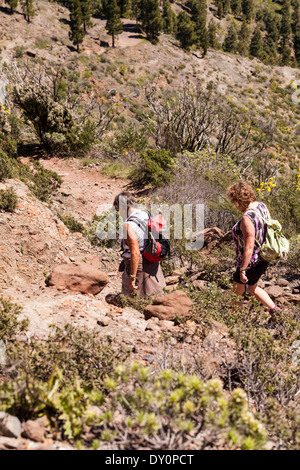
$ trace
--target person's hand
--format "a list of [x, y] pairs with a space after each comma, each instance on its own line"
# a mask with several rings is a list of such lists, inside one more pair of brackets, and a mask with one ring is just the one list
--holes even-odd
[[244, 284], [246, 284], [248, 281], [248, 279], [245, 273], [245, 271], [240, 271], [240, 281]]
[[131, 291], [133, 291], [137, 290], [136, 281], [136, 279], [130, 278], [129, 281], [129, 287]]

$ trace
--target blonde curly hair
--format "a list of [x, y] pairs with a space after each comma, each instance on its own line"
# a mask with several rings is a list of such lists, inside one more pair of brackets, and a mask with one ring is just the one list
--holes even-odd
[[240, 183], [236, 183], [231, 186], [227, 188], [227, 192], [226, 193], [229, 200], [234, 204], [246, 209], [250, 203], [256, 201], [256, 197], [255, 192], [251, 186], [245, 182], [238, 182]]

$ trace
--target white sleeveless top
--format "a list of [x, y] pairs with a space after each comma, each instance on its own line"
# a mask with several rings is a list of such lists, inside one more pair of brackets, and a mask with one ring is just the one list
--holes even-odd
[[147, 245], [148, 241], [148, 233], [143, 228], [138, 225], [137, 221], [130, 221], [130, 218], [135, 217], [140, 219], [145, 222], [148, 222], [149, 218], [148, 212], [140, 209], [135, 210], [126, 220], [124, 226], [123, 238], [121, 240], [122, 247], [125, 249], [123, 256], [130, 259], [131, 255], [129, 249], [124, 239], [125, 227], [126, 223], [131, 226], [137, 236], [139, 245], [140, 251], [144, 251]]

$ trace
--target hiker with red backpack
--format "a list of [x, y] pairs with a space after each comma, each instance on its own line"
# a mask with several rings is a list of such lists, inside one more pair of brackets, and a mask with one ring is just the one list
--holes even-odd
[[123, 264], [124, 268], [122, 278], [122, 295], [132, 296], [135, 290], [139, 297], [146, 297], [147, 295], [156, 294], [162, 295], [166, 284], [160, 264], [161, 260], [168, 255], [170, 248], [170, 243], [165, 233], [166, 229], [166, 224], [164, 220], [160, 215], [152, 217], [149, 211], [141, 209], [137, 205], [135, 197], [130, 192], [123, 192], [116, 196], [114, 203], [115, 208], [125, 220], [124, 229], [124, 234], [121, 240], [121, 245], [123, 249]]

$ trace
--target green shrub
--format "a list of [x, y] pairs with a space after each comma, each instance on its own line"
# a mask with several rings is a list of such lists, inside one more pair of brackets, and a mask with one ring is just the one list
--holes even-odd
[[266, 203], [271, 213], [271, 217], [277, 219], [281, 222], [285, 236], [290, 237], [299, 234], [300, 228], [300, 208], [299, 199], [300, 191], [298, 187], [298, 173], [294, 172], [289, 175], [285, 175], [284, 177], [280, 177], [269, 179], [258, 188], [259, 199]]
[[[114, 350], [109, 340], [99, 340], [96, 333], [88, 333], [66, 325], [64, 329], [55, 329], [46, 342], [36, 342], [32, 340], [30, 345], [22, 343], [7, 343], [6, 356], [7, 363], [4, 369], [5, 380], [0, 383], [0, 405], [2, 409], [18, 417], [22, 420], [33, 419], [43, 415], [47, 416], [50, 424], [65, 437], [71, 439], [79, 437], [91, 418], [89, 408], [94, 404], [101, 405], [103, 401], [103, 377], [113, 371], [115, 365], [127, 357], [128, 351], [121, 349]], [[9, 306], [9, 310], [15, 307]]]
[[5, 181], [3, 180], [13, 178], [14, 175], [12, 161], [2, 149], [0, 147], [0, 181]]
[[13, 92], [13, 97], [14, 103], [22, 109], [25, 116], [32, 124], [40, 141], [45, 144], [50, 144], [51, 142], [50, 138], [52, 133], [61, 134], [63, 137], [70, 129], [74, 124], [73, 118], [71, 112], [64, 106], [54, 100], [50, 89], [45, 85], [41, 84], [38, 86], [34, 83], [23, 83], [15, 85]]
[[25, 171], [25, 177], [23, 177], [22, 169], [26, 165], [20, 166], [21, 170], [19, 174], [20, 179], [26, 183], [29, 187], [34, 195], [40, 200], [44, 202], [49, 200], [52, 193], [59, 188], [62, 183], [62, 180], [58, 174], [50, 170], [45, 169], [39, 162], [34, 162], [34, 171], [26, 175]]
[[123, 227], [123, 221], [118, 212], [116, 212], [113, 207], [112, 209], [108, 211], [104, 215], [100, 216], [95, 215], [93, 221], [85, 233], [88, 239], [92, 244], [107, 247], [114, 247], [119, 246], [120, 242], [120, 227]]
[[280, 261], [279, 266], [280, 268], [283, 267], [287, 269], [292, 275], [295, 273], [300, 272], [300, 236], [298, 235], [290, 240], [290, 251], [288, 255], [286, 260], [284, 260]]
[[5, 179], [14, 178], [19, 179], [25, 183], [36, 197], [42, 201], [48, 201], [51, 195], [62, 183], [62, 179], [54, 172], [46, 169], [38, 162], [33, 161], [33, 170], [28, 166], [15, 159], [7, 157], [7, 154], [0, 149], [0, 181], [4, 181]]
[[165, 150], [161, 149], [148, 149], [141, 153], [139, 162], [137, 168], [132, 171], [131, 178], [135, 184], [140, 185], [150, 184], [151, 186], [158, 187], [162, 186], [170, 182], [172, 178], [172, 173], [171, 173], [174, 161], [169, 152]]
[[0, 295], [0, 340], [4, 341], [8, 346], [8, 342], [15, 341], [17, 335], [21, 333], [27, 329], [28, 325], [28, 320], [19, 321], [18, 316], [22, 309], [18, 306], [14, 304], [9, 300], [5, 299]]
[[144, 151], [148, 143], [148, 140], [145, 133], [146, 132], [144, 128], [138, 128], [135, 124], [130, 123], [130, 124], [123, 126], [121, 130], [114, 133], [113, 137], [106, 142], [103, 147], [104, 152], [107, 158], [120, 161], [132, 163], [137, 159], [138, 153]]
[[[26, 119], [33, 127], [37, 137], [41, 143], [47, 147], [53, 148], [64, 153], [72, 153], [83, 154], [89, 151], [91, 147], [95, 144], [96, 140], [102, 136], [104, 132], [108, 128], [113, 117], [113, 112], [110, 105], [99, 104], [99, 102], [94, 100], [89, 103], [81, 102], [76, 107], [75, 103], [79, 99], [75, 97], [76, 89], [67, 93], [73, 95], [66, 100], [67, 84], [60, 76], [61, 80], [57, 79], [58, 83], [53, 91], [46, 78], [43, 83], [36, 83], [33, 79], [23, 83], [18, 83], [14, 86], [12, 98], [14, 103], [23, 113]], [[84, 92], [87, 91], [85, 86]]]
[[[122, 366], [117, 366], [114, 376], [106, 379], [104, 383], [109, 394], [109, 399], [106, 405], [98, 427], [94, 427], [101, 439], [110, 440], [115, 446], [122, 437], [122, 449], [139, 449], [145, 447], [164, 449], [184, 449], [188, 442], [192, 449], [209, 449], [217, 445], [229, 449], [237, 449], [241, 448], [258, 449], [263, 448], [266, 438], [266, 433], [260, 422], [256, 420], [248, 408], [245, 391], [239, 389], [234, 390], [229, 398], [224, 392], [221, 381], [217, 379], [213, 379], [206, 382], [200, 380], [197, 375], [187, 375], [169, 370], [164, 370], [155, 375], [151, 374], [149, 369], [136, 363], [128, 367]], [[117, 412], [119, 419], [115, 420]]]
[[12, 212], [17, 208], [18, 204], [18, 200], [17, 196], [15, 192], [11, 187], [10, 189], [4, 190], [0, 190], [0, 211]]
[[58, 214], [59, 217], [69, 230], [73, 233], [77, 232], [84, 233], [85, 229], [83, 225], [74, 218], [73, 216], [69, 215], [64, 215]]

